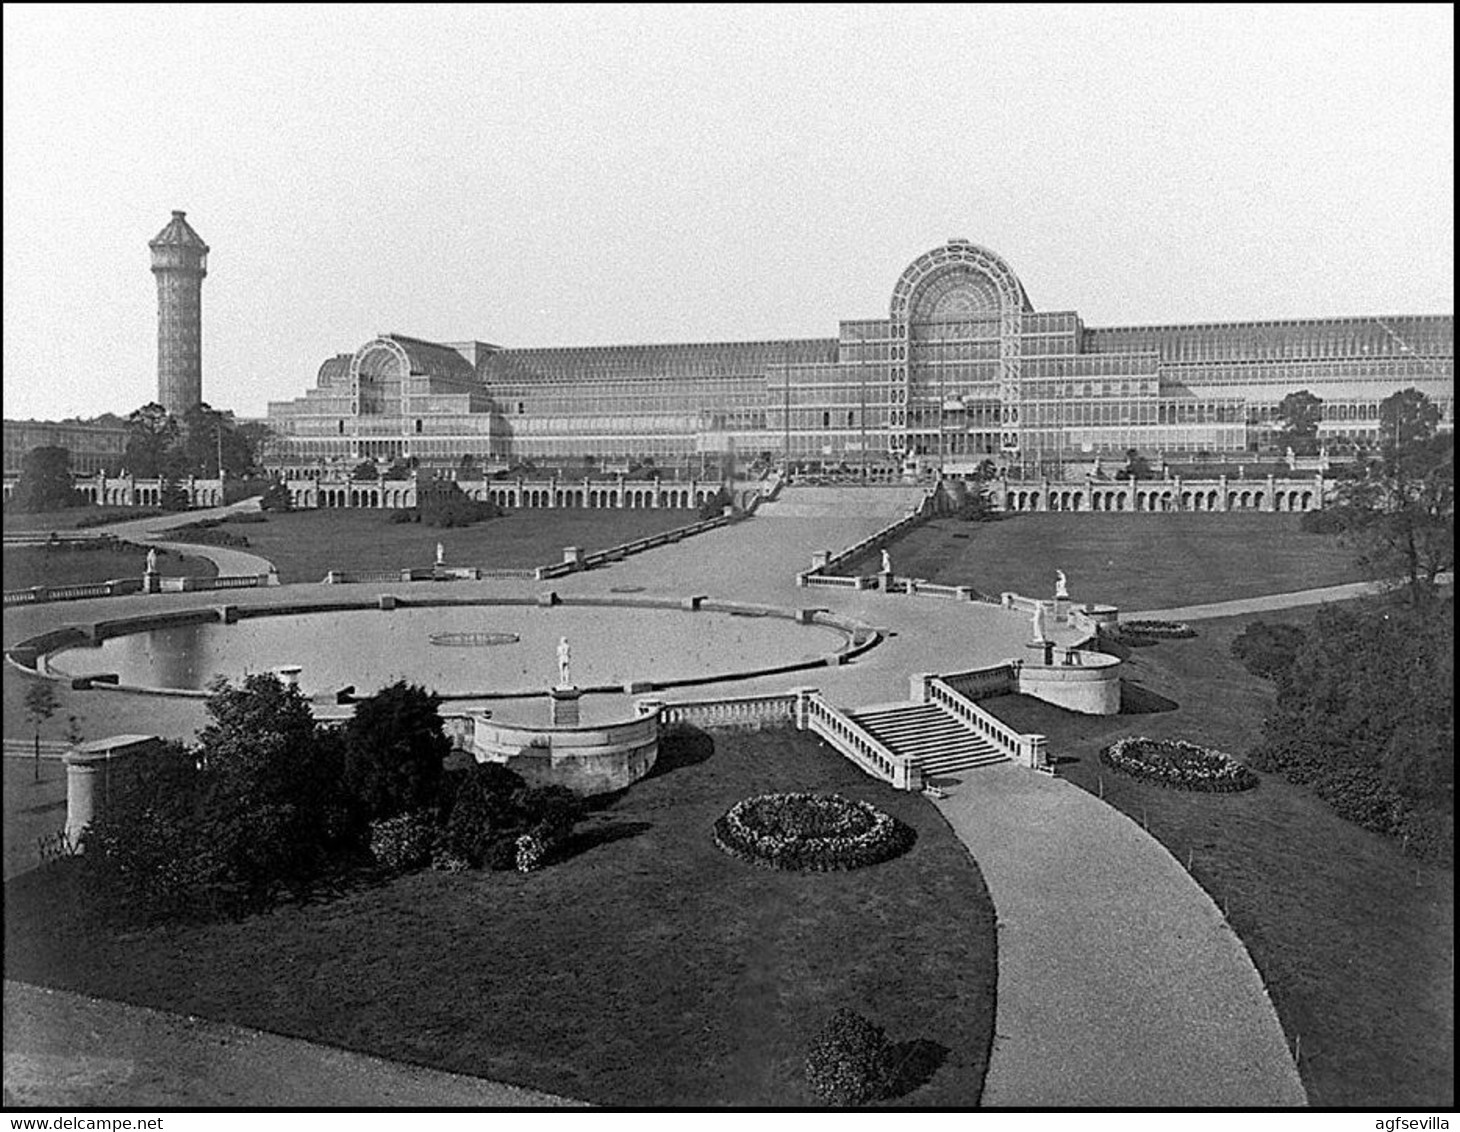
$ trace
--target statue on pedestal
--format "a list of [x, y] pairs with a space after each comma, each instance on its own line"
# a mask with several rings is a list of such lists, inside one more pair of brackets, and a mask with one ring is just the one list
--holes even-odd
[[885, 548], [881, 552], [882, 567], [881, 568], [884, 574], [892, 574], [892, 566], [889, 553]]
[[557, 648], [557, 659], [559, 670], [559, 687], [571, 687], [570, 669], [571, 659], [571, 651], [567, 637], [562, 637]]
[[436, 565], [440, 566], [444, 565], [444, 544], [438, 542], [436, 546]]
[[157, 552], [155, 548], [150, 548], [147, 553], [146, 560], [146, 573], [151, 574], [157, 573]]
[[1057, 579], [1055, 593], [1056, 599], [1067, 599], [1069, 596], [1067, 586], [1067, 581], [1065, 573], [1061, 570], [1056, 570]]

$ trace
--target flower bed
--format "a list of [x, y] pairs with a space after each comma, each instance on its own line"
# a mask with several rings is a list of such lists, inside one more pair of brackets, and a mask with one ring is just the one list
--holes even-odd
[[714, 842], [727, 854], [761, 867], [800, 871], [832, 871], [859, 868], [887, 861], [910, 848], [916, 836], [911, 828], [868, 803], [833, 794], [764, 794], [738, 802], [713, 825]]
[[1208, 792], [1237, 792], [1257, 787], [1259, 779], [1251, 769], [1224, 753], [1179, 740], [1150, 739], [1143, 737], [1126, 737], [1100, 750], [1100, 761], [1115, 770], [1171, 788]]
[[1193, 638], [1198, 634], [1188, 623], [1159, 620], [1135, 620], [1119, 622], [1121, 633], [1142, 637], [1174, 639]]

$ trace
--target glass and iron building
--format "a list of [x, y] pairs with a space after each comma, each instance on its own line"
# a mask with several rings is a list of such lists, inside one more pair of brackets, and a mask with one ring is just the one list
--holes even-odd
[[1320, 439], [1375, 437], [1379, 402], [1400, 389], [1416, 387], [1440, 407], [1443, 428], [1453, 428], [1453, 315], [1395, 315], [1179, 325], [1088, 327], [1075, 311], [1037, 311], [1014, 272], [998, 254], [957, 238], [916, 258], [895, 282], [886, 317], [843, 321], [835, 337], [751, 342], [511, 349], [482, 342], [436, 343], [388, 333], [324, 362], [304, 398], [269, 404], [273, 466], [298, 472], [348, 460], [415, 457], [423, 463], [565, 461], [688, 463], [728, 456], [835, 465], [932, 468], [958, 475], [989, 459], [1001, 467], [1032, 474], [1135, 449], [1148, 456], [1213, 456], [1259, 451], [1275, 442], [1277, 407], [1287, 394], [1306, 389], [1324, 401]]

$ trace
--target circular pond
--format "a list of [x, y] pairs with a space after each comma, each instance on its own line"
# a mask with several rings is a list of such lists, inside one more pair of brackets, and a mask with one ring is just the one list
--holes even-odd
[[[558, 682], [557, 646], [563, 636], [571, 643], [571, 682], [582, 688], [682, 681], [817, 661], [845, 646], [848, 634], [830, 626], [798, 623], [781, 617], [623, 607], [483, 605], [296, 613], [249, 617], [229, 625], [212, 622], [184, 623], [110, 637], [97, 646], [62, 649], [49, 657], [51, 671], [68, 677], [116, 674], [123, 685], [196, 690], [220, 675], [232, 680], [294, 664], [303, 667], [298, 683], [307, 694], [330, 693], [351, 685], [363, 696], [402, 677], [448, 696], [539, 693]], [[448, 648], [432, 643], [447, 634], [458, 639], [492, 639], [491, 648]]]

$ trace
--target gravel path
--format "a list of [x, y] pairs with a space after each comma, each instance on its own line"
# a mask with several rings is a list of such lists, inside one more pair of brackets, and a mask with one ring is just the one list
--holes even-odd
[[1244, 946], [1208, 896], [1157, 841], [1117, 810], [1070, 784], [1006, 764], [971, 771], [937, 805], [978, 862], [998, 913], [998, 1000], [995, 1039], [982, 1101], [986, 1107], [1289, 1107], [1306, 1105], [1306, 1096], [1274, 1008]]
[[[1121, 611], [1120, 618], [1125, 621], [1148, 619], [1187, 621], [1219, 618], [1250, 613], [1266, 612], [1366, 597], [1381, 593], [1390, 588], [1387, 583], [1371, 582], [1358, 582], [1291, 592], [1159, 610], [1130, 612]], [[1440, 585], [1453, 585], [1453, 573], [1448, 572], [1436, 578]]]

